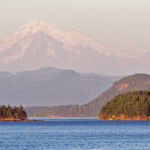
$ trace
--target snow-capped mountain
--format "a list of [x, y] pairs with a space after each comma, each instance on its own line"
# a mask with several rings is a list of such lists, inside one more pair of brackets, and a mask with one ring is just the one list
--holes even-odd
[[92, 36], [88, 35], [79, 29], [75, 27], [69, 30], [63, 30], [59, 28], [55, 25], [51, 23], [46, 22], [37, 20], [32, 20], [11, 34], [0, 40], [0, 71], [9, 71], [13, 73], [22, 70], [33, 70], [38, 69], [44, 67], [53, 67], [66, 69], [70, 69], [74, 70], [78, 72], [92, 72], [99, 73], [107, 75], [114, 75], [121, 74], [119, 75], [127, 74], [132, 71], [135, 72], [139, 70], [138, 66], [140, 59], [129, 55], [128, 54], [120, 51], [116, 48], [104, 43], [96, 41]]

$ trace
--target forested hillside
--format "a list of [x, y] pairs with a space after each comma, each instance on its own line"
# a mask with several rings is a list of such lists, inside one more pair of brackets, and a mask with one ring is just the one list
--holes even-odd
[[92, 108], [93, 111], [95, 107], [96, 114], [93, 112], [91, 112], [91, 116], [97, 115], [99, 112], [102, 106], [103, 106], [109, 101], [116, 96], [116, 95], [121, 94], [135, 90], [142, 90], [140, 91], [148, 90], [149, 92], [150, 88], [150, 75], [146, 74], [136, 74], [129, 76], [125, 77], [120, 80], [115, 82], [112, 87], [107, 90], [100, 95], [99, 97], [92, 101], [87, 104], [88, 106], [88, 107]]
[[[109, 102], [101, 108], [101, 110], [99, 114], [99, 119], [109, 120], [112, 119], [116, 119], [114, 118], [119, 117], [121, 118], [117, 118], [121, 120], [128, 118], [127, 119], [137, 118], [137, 120], [140, 116], [140, 118], [149, 120], [150, 112], [150, 91], [132, 91], [134, 92], [129, 92], [122, 94], [120, 94], [116, 96]], [[119, 116], [124, 115], [121, 117]]]
[[[54, 115], [56, 116], [69, 117], [98, 117], [98, 115], [102, 106], [103, 106], [109, 101], [117, 95], [135, 90], [142, 90], [140, 91], [146, 90], [150, 91], [150, 75], [146, 74], [136, 74], [134, 75], [128, 76], [120, 80], [115, 82], [112, 87], [107, 90], [104, 92], [97, 98], [86, 104], [80, 106], [78, 105], [61, 106], [49, 107], [39, 107], [41, 108], [40, 110], [35, 107], [26, 108], [27, 113], [31, 112], [30, 113], [31, 116], [39, 117], [41, 116], [46, 117]], [[36, 109], [36, 111], [33, 110]], [[62, 111], [57, 111], [60, 110]]]

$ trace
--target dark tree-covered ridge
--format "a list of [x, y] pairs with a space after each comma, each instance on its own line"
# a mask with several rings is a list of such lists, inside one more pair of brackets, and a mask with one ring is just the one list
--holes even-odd
[[101, 108], [101, 110], [99, 114], [99, 116], [103, 114], [107, 115], [106, 116], [110, 115], [111, 116], [120, 116], [118, 115], [123, 114], [132, 118], [134, 116], [139, 116], [143, 115], [147, 117], [149, 117], [150, 115], [150, 91], [143, 91], [137, 90], [139, 91], [135, 91], [124, 93], [125, 94], [120, 94], [116, 96], [109, 102]]
[[12, 107], [10, 105], [6, 106], [5, 105], [1, 105], [0, 108], [0, 118], [11, 118], [24, 120], [27, 119], [27, 115], [23, 108], [23, 106], [17, 107], [16, 106]]

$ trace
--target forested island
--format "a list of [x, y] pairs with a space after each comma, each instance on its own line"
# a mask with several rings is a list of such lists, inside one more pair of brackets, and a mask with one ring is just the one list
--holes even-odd
[[131, 91], [133, 92], [129, 92], [122, 94], [120, 94], [116, 96], [109, 102], [101, 108], [101, 110], [99, 114], [99, 120], [150, 120], [150, 91]]
[[0, 108], [0, 121], [35, 121], [32, 119], [27, 119], [27, 115], [23, 108], [23, 106], [17, 107], [16, 106], [12, 107], [10, 105], [6, 106], [5, 105], [1, 105]]

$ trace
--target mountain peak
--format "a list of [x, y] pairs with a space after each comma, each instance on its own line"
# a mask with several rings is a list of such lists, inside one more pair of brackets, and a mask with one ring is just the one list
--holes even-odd
[[28, 23], [20, 27], [19, 30], [22, 29], [24, 29], [26, 26], [26, 28], [30, 28], [39, 24], [39, 20], [35, 19], [28, 22]]
[[43, 31], [45, 29], [49, 30], [48, 29], [48, 28], [52, 27], [50, 28], [55, 27], [55, 25], [51, 23], [50, 23], [40, 20], [35, 19], [28, 22], [28, 23], [24, 25], [20, 28], [18, 29], [23, 30], [24, 29], [28, 31], [28, 32], [32, 32], [32, 34], [34, 34], [39, 31]]
[[119, 48], [114, 49], [110, 44], [106, 44], [98, 41], [91, 36], [76, 27], [74, 27], [68, 30], [64, 30], [56, 26], [55, 24], [40, 20], [35, 19], [30, 21], [26, 24], [11, 34], [0, 40], [0, 69], [5, 68], [16, 68], [14, 72], [20, 71], [24, 68], [23, 70], [27, 70], [38, 69], [44, 67], [51, 67], [71, 69], [80, 72], [80, 71], [87, 72], [94, 72], [104, 74], [107, 72], [117, 75], [115, 70], [119, 70], [117, 74], [125, 74], [125, 70], [129, 65], [129, 63], [132, 68], [129, 67], [129, 70], [136, 72], [139, 70], [139, 66], [146, 70], [149, 66], [149, 58], [147, 56], [140, 60], [124, 54], [127, 52]]
[[39, 22], [39, 20], [35, 19], [30, 21], [26, 24], [32, 26], [34, 25], [37, 25]]

